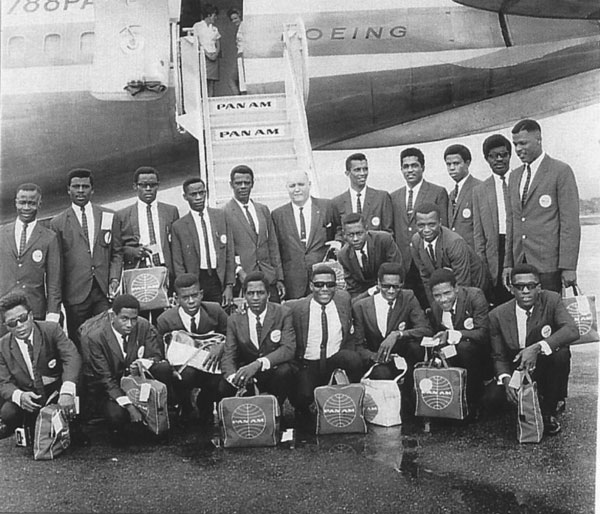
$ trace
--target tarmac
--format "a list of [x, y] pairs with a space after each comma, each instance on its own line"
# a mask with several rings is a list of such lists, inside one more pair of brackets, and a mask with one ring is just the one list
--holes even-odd
[[[368, 435], [315, 436], [298, 434], [295, 443], [284, 443], [275, 448], [225, 450], [214, 445], [218, 440], [218, 426], [202, 430], [197, 427], [173, 428], [168, 442], [160, 444], [142, 438], [126, 448], [111, 447], [104, 425], [99, 424], [85, 427], [92, 440], [91, 447], [73, 447], [54, 461], [35, 462], [27, 449], [16, 447], [12, 437], [0, 442], [0, 512], [119, 512], [336, 513], [583, 513], [594, 512], [598, 386], [598, 344], [591, 343], [572, 347], [573, 359], [566, 411], [559, 418], [564, 429], [557, 436], [544, 438], [540, 444], [518, 444], [516, 437], [516, 414], [510, 410], [491, 413], [475, 424], [465, 425], [455, 422], [433, 421], [430, 433], [424, 433], [422, 420], [414, 418], [397, 427], [385, 428], [369, 425]], [[286, 419], [293, 419], [291, 411], [285, 411]]]

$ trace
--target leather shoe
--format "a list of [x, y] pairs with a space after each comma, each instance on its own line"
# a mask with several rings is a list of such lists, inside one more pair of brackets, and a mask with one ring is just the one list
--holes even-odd
[[547, 435], [554, 435], [558, 434], [561, 430], [561, 425], [554, 416], [546, 416], [543, 418], [544, 426], [544, 433]]
[[557, 402], [557, 406], [555, 411], [555, 415], [557, 416], [565, 411], [566, 407], [566, 398], [563, 398]]

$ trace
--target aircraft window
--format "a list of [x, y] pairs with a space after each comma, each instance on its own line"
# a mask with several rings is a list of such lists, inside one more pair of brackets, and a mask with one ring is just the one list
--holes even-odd
[[80, 37], [80, 51], [81, 55], [86, 57], [93, 56], [95, 43], [95, 32], [83, 32]]
[[49, 34], [45, 36], [44, 43], [44, 52], [47, 58], [57, 58], [60, 54], [61, 38], [59, 34]]
[[10, 59], [19, 60], [23, 59], [25, 56], [25, 38], [22, 36], [14, 36], [9, 39], [8, 44], [8, 56]]

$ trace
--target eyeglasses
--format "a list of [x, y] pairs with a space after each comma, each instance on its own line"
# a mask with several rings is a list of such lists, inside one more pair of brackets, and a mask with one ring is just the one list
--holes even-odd
[[503, 152], [497, 153], [493, 152], [488, 154], [488, 159], [495, 160], [499, 158], [501, 159], [505, 159], [509, 157], [511, 153], [507, 152]]
[[513, 283], [512, 286], [516, 289], [520, 291], [524, 291], [526, 289], [530, 291], [531, 291], [536, 288], [539, 284], [539, 282], [533, 282], [529, 283]]
[[394, 289], [398, 290], [402, 288], [402, 285], [400, 284], [380, 284], [380, 288], [383, 289], [389, 290], [390, 289]]
[[13, 320], [7, 321], [4, 323], [6, 327], [11, 328], [16, 328], [19, 323], [24, 324], [22, 323], [28, 322], [27, 321], [29, 317], [29, 312], [27, 312], [20, 315], [20, 316]]
[[142, 182], [144, 183], [139, 182], [138, 181], [137, 186], [143, 189], [148, 188], [155, 188], [159, 186], [159, 183], [157, 182]]
[[326, 287], [330, 289], [336, 288], [337, 284], [335, 281], [326, 282], [322, 282], [318, 281], [320, 282], [313, 282], [313, 286], [316, 288], [320, 289]]

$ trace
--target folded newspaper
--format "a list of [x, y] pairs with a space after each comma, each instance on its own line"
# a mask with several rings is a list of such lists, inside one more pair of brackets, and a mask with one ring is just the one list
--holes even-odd
[[170, 337], [165, 337], [165, 343], [168, 344], [166, 355], [168, 361], [175, 369], [179, 373], [189, 366], [202, 371], [217, 374], [221, 373], [220, 367], [214, 368], [210, 370], [203, 364], [207, 357], [212, 346], [224, 342], [226, 336], [213, 332], [201, 335], [193, 334], [183, 331], [177, 330], [170, 333]]

